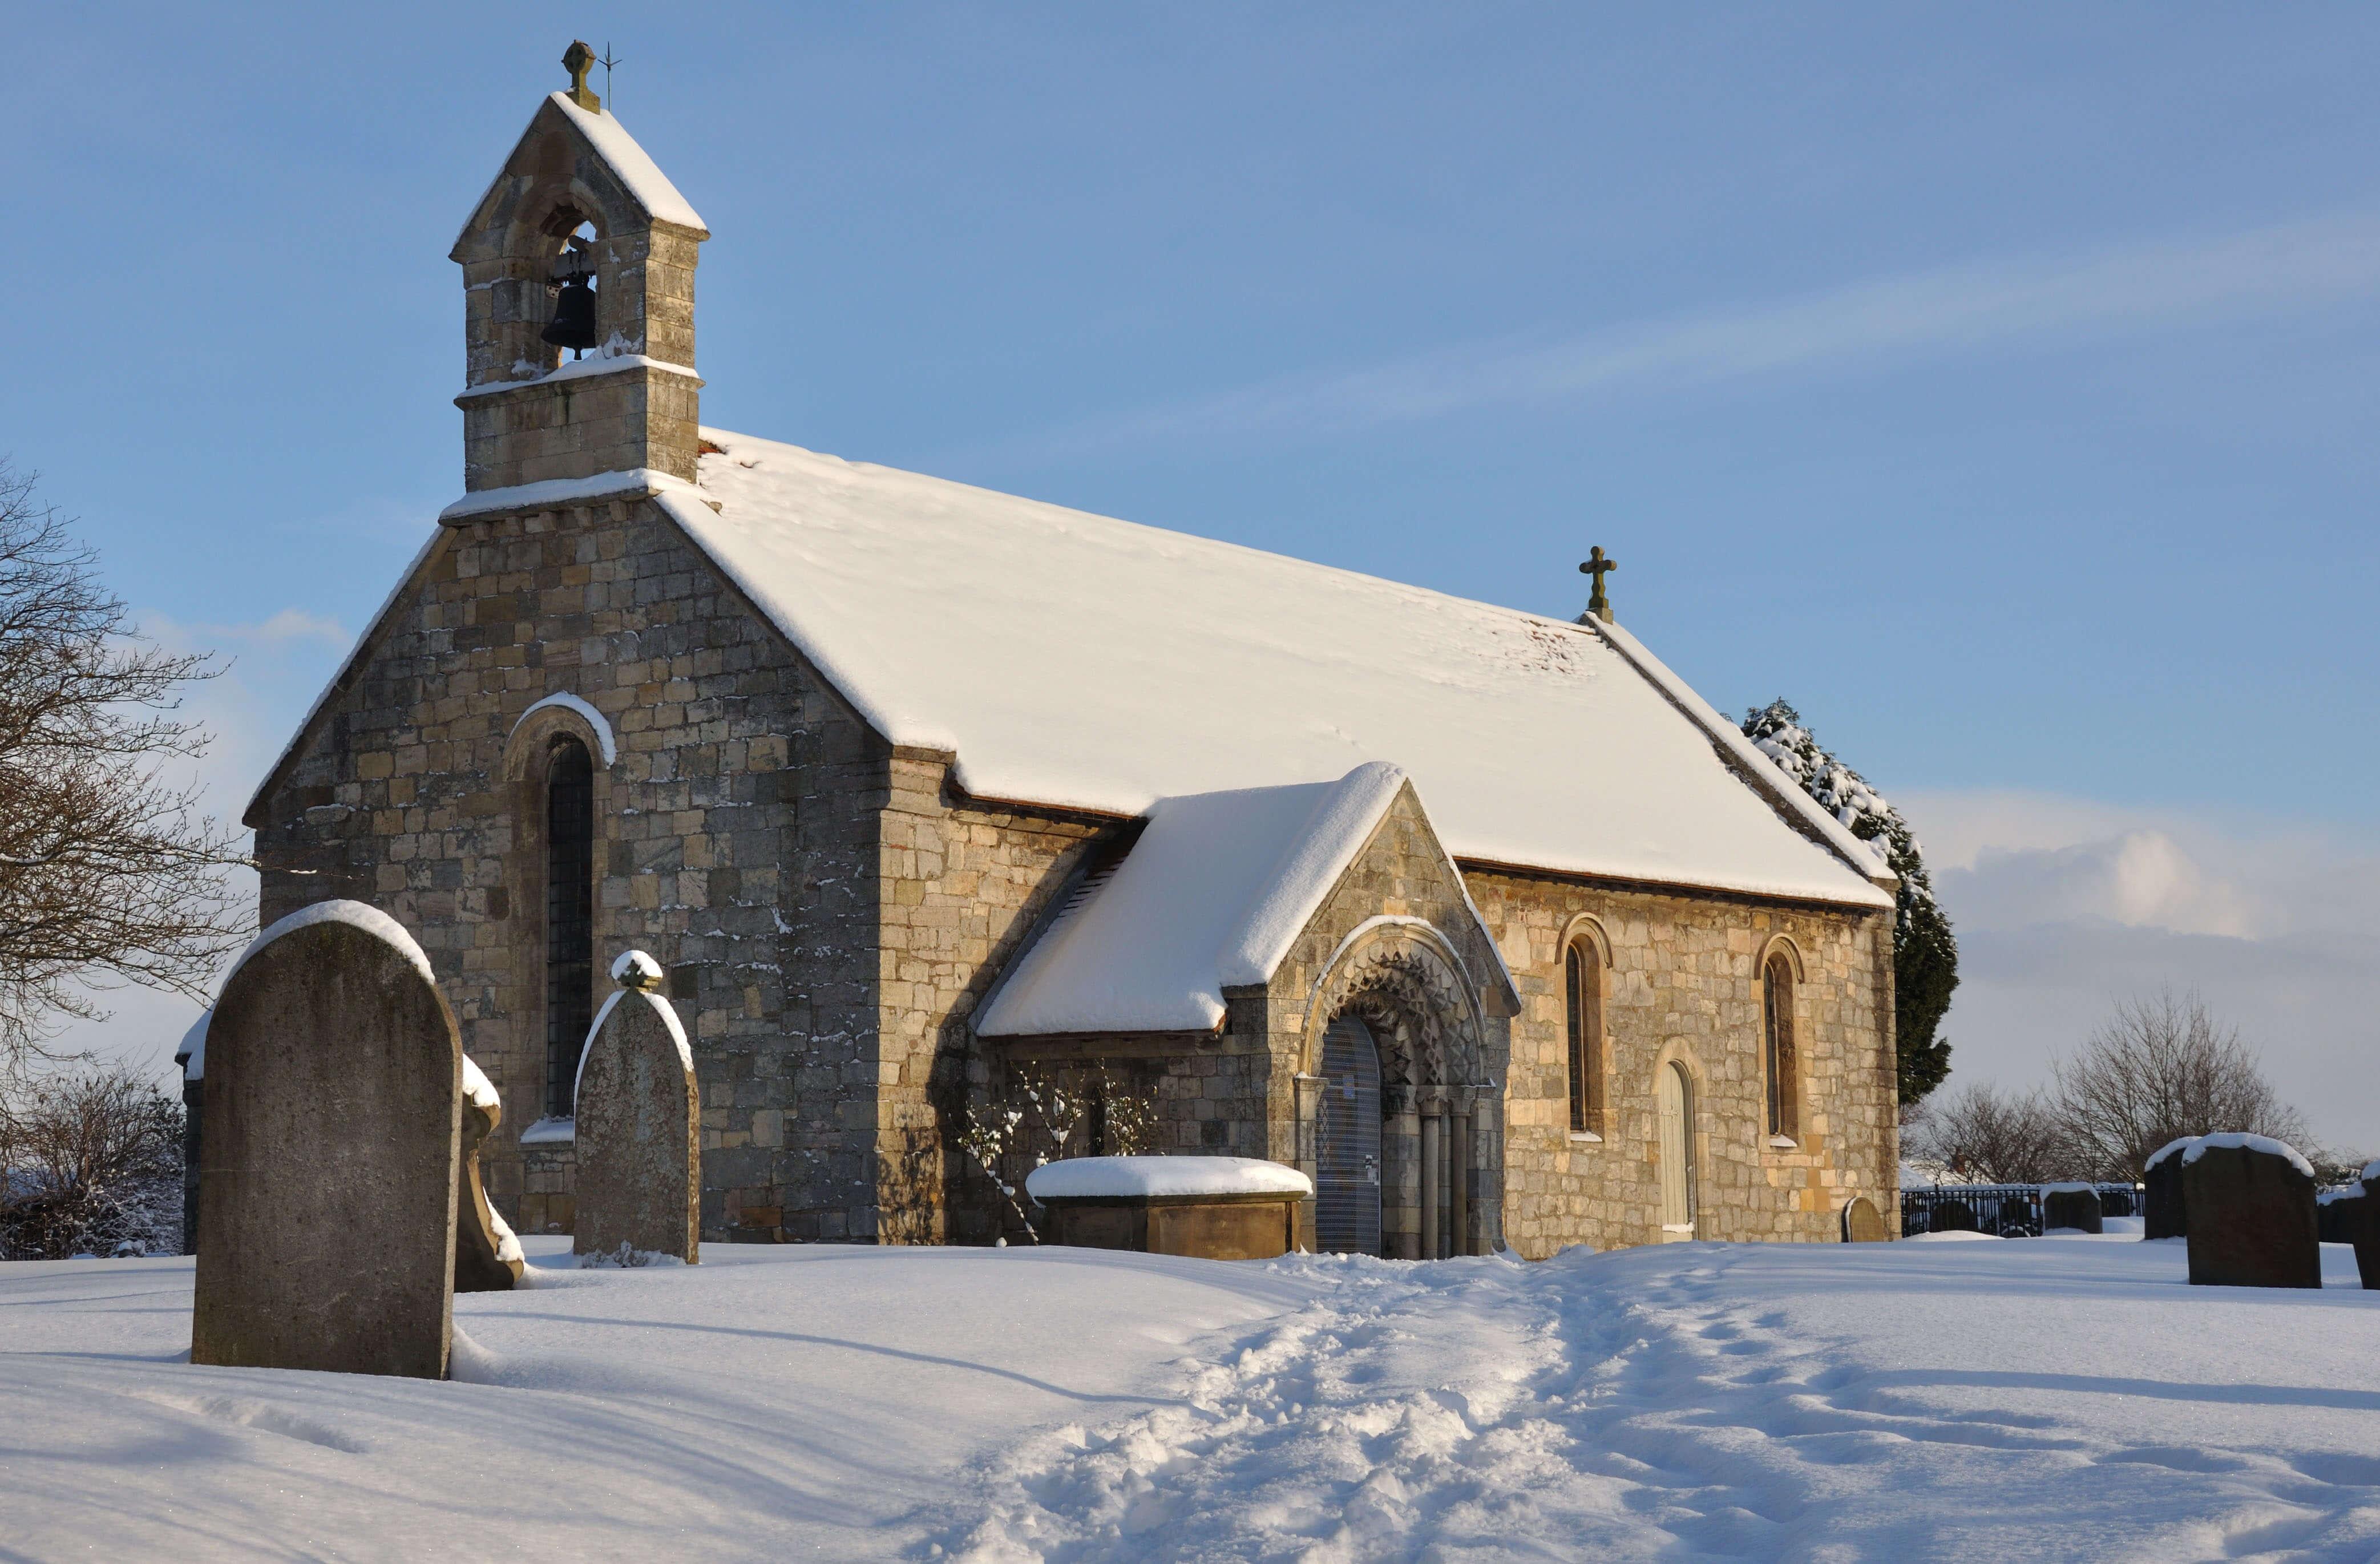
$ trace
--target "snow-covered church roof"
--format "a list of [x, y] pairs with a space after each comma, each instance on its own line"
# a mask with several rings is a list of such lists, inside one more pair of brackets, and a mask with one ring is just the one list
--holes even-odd
[[710, 429], [699, 494], [672, 485], [655, 498], [881, 734], [894, 743], [953, 752], [956, 784], [978, 797], [1138, 816], [1179, 796], [1337, 782], [1366, 761], [1385, 761], [1409, 771], [1449, 852], [1463, 860], [1842, 903], [1889, 906], [1875, 856], [1780, 775], [1766, 797], [1744, 781], [1773, 764], [1621, 629], [1539, 617], [1306, 562]]

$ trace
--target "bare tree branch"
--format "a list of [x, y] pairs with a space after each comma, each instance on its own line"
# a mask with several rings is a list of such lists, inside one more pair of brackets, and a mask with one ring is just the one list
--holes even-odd
[[2122, 1001], [2079, 1051], [2053, 1067], [2055, 1110], [2079, 1171], [2089, 1176], [2138, 1180], [2148, 1157], [2177, 1137], [2242, 1131], [2271, 1136], [2312, 1150], [2307, 1124], [2298, 1110], [2282, 1101], [2263, 1074], [2259, 1060], [2234, 1029], [2219, 1024], [2198, 994], [2167, 991]]
[[166, 767], [202, 756], [208, 739], [198, 724], [178, 715], [183, 690], [217, 671], [209, 656], [168, 651], [141, 639], [121, 603], [98, 583], [95, 554], [77, 541], [55, 508], [36, 503], [33, 479], [0, 462], [0, 1078], [19, 1077], [61, 1018], [96, 1018], [91, 988], [130, 983], [200, 996], [218, 964], [246, 933], [248, 910], [232, 903], [225, 870], [244, 861], [237, 835], [200, 810], [196, 787], [168, 781]]

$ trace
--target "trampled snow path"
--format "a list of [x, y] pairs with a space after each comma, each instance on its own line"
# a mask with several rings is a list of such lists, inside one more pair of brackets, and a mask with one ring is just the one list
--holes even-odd
[[582, 1558], [1309, 1559], [2367, 1560], [2380, 1554], [2380, 1295], [2354, 1291], [2349, 1253], [2329, 1249], [2323, 1293], [2187, 1289], [2180, 1244], [2051, 1239], [1864, 1246], [1677, 1246], [1524, 1265], [1493, 1258], [1420, 1267], [1335, 1258], [1234, 1266], [1081, 1252], [711, 1248], [702, 1267], [570, 1273], [552, 1240], [530, 1240], [537, 1288], [460, 1299], [457, 1384], [189, 1367], [187, 1260], [0, 1266], [0, 1558], [420, 1558], [534, 1553]]
[[[2189, 1290], [2180, 1243], [2045, 1240], [1846, 1247], [1694, 1246], [1562, 1257], [1537, 1267], [1486, 1259], [1423, 1267], [1323, 1260], [1338, 1284], [1247, 1338], [1220, 1363], [1184, 1373], [1185, 1403], [1039, 1436], [996, 1464], [991, 1517], [946, 1539], [966, 1561], [1135, 1559], [1735, 1558], [1770, 1560], [2371, 1559], [2380, 1553], [2380, 1294]], [[2354, 1285], [2350, 1255], [2327, 1251], [2332, 1289]]]

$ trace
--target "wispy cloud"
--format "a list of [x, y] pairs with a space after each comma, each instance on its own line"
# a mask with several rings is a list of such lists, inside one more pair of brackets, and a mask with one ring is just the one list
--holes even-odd
[[1423, 420], [1463, 411], [1623, 392], [1657, 393], [1788, 372], [1843, 371], [1921, 356], [1971, 353], [2068, 333], [2126, 331], [2297, 309], [2380, 292], [2380, 217], [2355, 213], [2224, 235], [2109, 248], [2086, 253], [2008, 259], [1874, 279], [1797, 298], [1727, 306], [1569, 335], [1512, 335], [1332, 373], [1287, 378], [1165, 406], [1104, 416], [1002, 447], [1052, 455], [1107, 446], [1260, 434], [1311, 437]]

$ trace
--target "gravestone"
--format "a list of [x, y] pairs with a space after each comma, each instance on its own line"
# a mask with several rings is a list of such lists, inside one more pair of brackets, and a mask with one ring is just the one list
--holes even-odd
[[2096, 1189], [2086, 1182], [2049, 1183], [2042, 1187], [2043, 1230], [2066, 1229], [2096, 1234], [2104, 1231], [2101, 1203]]
[[2145, 1164], [2143, 1176], [2143, 1238], [2146, 1240], [2186, 1237], [2188, 1223], [2182, 1183], [2182, 1157], [2197, 1139], [2187, 1135], [2170, 1142], [2151, 1156]]
[[1889, 1235], [1883, 1218], [1875, 1205], [1864, 1197], [1855, 1196], [1844, 1206], [1842, 1214], [1842, 1232], [1844, 1241], [1850, 1243], [1874, 1243], [1888, 1241]]
[[461, 1053], [455, 1024], [419, 946], [391, 917], [359, 903], [330, 900], [288, 915], [260, 935], [225, 980], [210, 1022], [202, 1083], [205, 1123], [191, 1354], [193, 1364], [443, 1377], [450, 1351]]
[[468, 1055], [463, 1060], [463, 1098], [457, 1174], [455, 1267], [455, 1291], [509, 1291], [517, 1285], [523, 1269], [523, 1254], [516, 1236], [486, 1199], [479, 1159], [480, 1146], [502, 1121], [501, 1097]]
[[2317, 1229], [2320, 1241], [2325, 1243], [2352, 1243], [2350, 1231], [2362, 1219], [2364, 1192], [2359, 1185], [2347, 1189], [2325, 1189], [2317, 1194]]
[[2353, 1211], [2341, 1218], [2346, 1241], [2353, 1245], [2362, 1284], [2365, 1290], [2380, 1290], [2380, 1160], [2375, 1160], [2362, 1170], [2362, 1196], [2352, 1202]]
[[2294, 1149], [2267, 1137], [2228, 1134], [2202, 1137], [2180, 1156], [2183, 1201], [2188, 1216], [2189, 1281], [2196, 1285], [2318, 1288], [2322, 1285], [2313, 1172]]
[[1963, 1199], [1942, 1201], [1935, 1206], [1929, 1220], [1929, 1231], [1937, 1232], [1962, 1231], [1972, 1232], [1980, 1231], [1978, 1216], [1973, 1206]]
[[694, 1265], [698, 1257], [700, 1172], [698, 1094], [690, 1048], [669, 1003], [658, 990], [663, 973], [650, 956], [631, 950], [613, 964], [612, 975], [621, 987], [607, 999], [590, 1031], [581, 1058], [576, 1091], [576, 1215], [573, 1249], [580, 1255], [668, 1255]]

